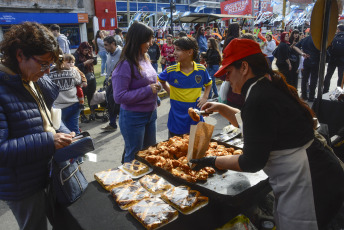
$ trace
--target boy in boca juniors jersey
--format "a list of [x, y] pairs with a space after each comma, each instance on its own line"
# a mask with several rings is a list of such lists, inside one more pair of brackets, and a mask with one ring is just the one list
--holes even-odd
[[[174, 56], [177, 63], [167, 68], [159, 75], [158, 79], [161, 83], [164, 89], [169, 93], [170, 97], [171, 109], [170, 109], [168, 121], [169, 137], [178, 135], [179, 136], [190, 132], [190, 125], [198, 123], [192, 120], [188, 114], [188, 109], [189, 107], [200, 109], [207, 101], [212, 84], [212, 80], [204, 66], [193, 61], [198, 56], [198, 48], [197, 41], [193, 38], [183, 37], [178, 39], [174, 43], [175, 48], [174, 51]], [[203, 95], [201, 98], [202, 89], [202, 85], [206, 88]], [[204, 121], [202, 117], [200, 121]]]

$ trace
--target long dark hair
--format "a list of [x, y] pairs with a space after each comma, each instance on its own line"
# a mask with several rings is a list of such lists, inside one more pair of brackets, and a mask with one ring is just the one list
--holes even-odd
[[228, 32], [226, 36], [226, 38], [224, 42], [223, 51], [226, 47], [233, 39], [238, 38], [239, 38], [240, 34], [240, 28], [238, 23], [233, 23], [229, 24], [228, 28]]
[[243, 61], [247, 62], [250, 67], [251, 67], [252, 71], [255, 76], [265, 76], [270, 75], [272, 84], [275, 88], [277, 88], [287, 95], [291, 97], [294, 101], [300, 105], [304, 112], [304, 113], [312, 127], [315, 128], [315, 124], [313, 120], [315, 116], [314, 112], [310, 109], [307, 103], [300, 99], [296, 90], [293, 86], [289, 85], [286, 81], [285, 76], [277, 71], [273, 71], [269, 66], [265, 57], [263, 53], [257, 53], [259, 54], [254, 54], [246, 57], [235, 62], [231, 64], [237, 69], [240, 69]]
[[[292, 31], [292, 32], [289, 39], [289, 43], [291, 44], [295, 43], [294, 42], [295, 37], [294, 39], [294, 34], [299, 34], [299, 31], [297, 30], [296, 30]], [[298, 37], [295, 41], [296, 42], [298, 42], [300, 40], [300, 36], [298, 36]]]
[[96, 33], [94, 45], [95, 45], [95, 53], [97, 54], [99, 50], [98, 44], [97, 41], [98, 38], [101, 38], [100, 35], [101, 30], [98, 30]]
[[151, 28], [144, 24], [140, 22], [134, 22], [130, 27], [127, 34], [126, 35], [126, 41], [125, 45], [122, 50], [120, 59], [118, 63], [118, 67], [120, 65], [126, 60], [129, 62], [131, 69], [132, 76], [134, 76], [133, 71], [134, 71], [133, 66], [134, 64], [138, 69], [140, 73], [142, 69], [139, 64], [140, 59], [143, 58], [147, 59], [147, 57], [143, 54], [141, 54], [141, 45], [151, 40], [154, 34], [153, 30]]
[[199, 38], [201, 34], [201, 30], [203, 29], [204, 31], [204, 27], [202, 26], [200, 26], [197, 31], [196, 36], [195, 34], [195, 39], [198, 40], [198, 38]]
[[[76, 52], [78, 53], [78, 62], [80, 62], [81, 63], [93, 58], [92, 46], [87, 42], [82, 42], [79, 46]], [[90, 63], [85, 66], [85, 67], [88, 72], [93, 72], [94, 74], [94, 70], [93, 63]], [[87, 54], [85, 56], [83, 53], [84, 48], [89, 50]]]

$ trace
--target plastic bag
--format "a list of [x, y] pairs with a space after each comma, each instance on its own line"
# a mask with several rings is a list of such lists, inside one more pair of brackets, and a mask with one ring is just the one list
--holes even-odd
[[231, 83], [227, 81], [223, 81], [220, 88], [219, 93], [219, 102], [224, 103], [228, 102], [227, 101], [227, 95], [229, 90], [230, 84]]
[[238, 216], [234, 218], [230, 221], [220, 228], [216, 229], [219, 230], [257, 230], [257, 229], [250, 221], [246, 216], [242, 215], [238, 215]]

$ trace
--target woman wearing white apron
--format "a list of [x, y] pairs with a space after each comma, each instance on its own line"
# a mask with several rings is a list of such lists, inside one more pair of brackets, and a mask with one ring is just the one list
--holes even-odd
[[227, 169], [250, 172], [255, 172], [263, 169], [269, 177], [269, 181], [275, 196], [274, 215], [277, 229], [287, 230], [296, 229], [304, 230], [323, 229], [338, 211], [343, 202], [344, 186], [344, 173], [337, 158], [331, 152], [314, 134], [314, 124], [313, 120], [314, 114], [308, 106], [299, 98], [295, 88], [289, 86], [280, 74], [271, 70], [264, 56], [261, 51], [258, 43], [247, 39], [235, 39], [225, 48], [222, 66], [215, 76], [221, 76], [226, 74], [226, 80], [230, 82], [234, 92], [245, 96], [245, 103], [241, 111], [220, 103], [206, 103], [201, 109], [210, 112], [218, 112], [233, 124], [241, 127], [244, 137], [244, 154], [239, 156], [235, 155], [223, 157], [208, 157], [191, 161], [201, 166], [214, 166], [220, 169]]

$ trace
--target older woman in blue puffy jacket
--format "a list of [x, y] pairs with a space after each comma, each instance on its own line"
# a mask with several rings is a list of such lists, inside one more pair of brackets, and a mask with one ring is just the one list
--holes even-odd
[[49, 73], [51, 67], [58, 58], [58, 45], [52, 33], [42, 25], [36, 23], [26, 22], [20, 25], [15, 25], [5, 34], [0, 46], [0, 51], [3, 55], [0, 64], [0, 200], [4, 200], [12, 211], [21, 229], [47, 229], [46, 207], [47, 201], [44, 189], [46, 186], [48, 174], [48, 164], [56, 150], [70, 144], [74, 134], [57, 133], [53, 127], [50, 110], [53, 102], [59, 94], [58, 88], [45, 74]]

